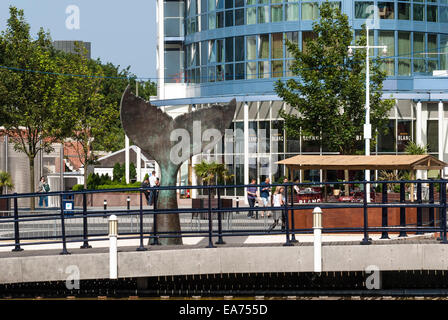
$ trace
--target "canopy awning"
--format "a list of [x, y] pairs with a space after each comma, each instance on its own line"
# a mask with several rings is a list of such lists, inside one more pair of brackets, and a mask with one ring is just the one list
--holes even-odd
[[448, 164], [430, 155], [369, 155], [371, 156], [359, 155], [299, 155], [277, 162], [277, 164], [282, 164], [292, 169], [308, 170], [312, 169], [333, 170], [419, 170], [441, 170], [448, 165]]

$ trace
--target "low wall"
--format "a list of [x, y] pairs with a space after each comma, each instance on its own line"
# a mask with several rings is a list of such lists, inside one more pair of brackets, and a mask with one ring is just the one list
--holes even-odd
[[[364, 224], [364, 208], [332, 208], [330, 209], [322, 209], [322, 220], [323, 228], [351, 228], [362, 227]], [[307, 229], [313, 227], [313, 208], [300, 210], [294, 210], [294, 223], [296, 229]], [[368, 227], [382, 227], [382, 208], [368, 208]], [[400, 208], [388, 208], [388, 226], [400, 226]], [[408, 208], [406, 210], [406, 225], [417, 225], [417, 208]], [[422, 215], [423, 225], [429, 221], [429, 212], [428, 208], [422, 208]], [[438, 210], [434, 209], [435, 219], [437, 219], [438, 214]]]
[[[130, 197], [130, 206], [135, 206], [140, 205], [140, 193], [121, 193], [113, 192], [115, 193], [109, 192], [111, 193], [105, 193], [87, 194], [87, 207], [103, 207], [105, 199], [107, 202], [107, 207], [111, 206], [115, 207], [120, 206], [127, 207], [127, 198]], [[83, 203], [83, 194], [75, 194], [75, 206], [82, 207]], [[143, 205], [148, 205], [144, 195], [142, 196]]]

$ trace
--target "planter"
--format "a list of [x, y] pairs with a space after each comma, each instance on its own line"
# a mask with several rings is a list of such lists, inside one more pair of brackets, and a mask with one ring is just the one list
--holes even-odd
[[[208, 197], [206, 198], [200, 198], [192, 199], [192, 208], [195, 209], [205, 209], [209, 207], [209, 202]], [[231, 199], [220, 199], [220, 202], [221, 208], [232, 208], [233, 206], [233, 200]], [[199, 219], [208, 219], [208, 213], [204, 212], [205, 213], [192, 213], [192, 218], [197, 217], [199, 217]], [[211, 198], [211, 206], [212, 210], [218, 208], [218, 200], [217, 198], [213, 198], [212, 200]], [[217, 220], [218, 218], [218, 213], [214, 212], [212, 212], [212, 219]], [[228, 214], [229, 213], [224, 213], [221, 215], [222, 219], [226, 219]]]
[[11, 204], [10, 199], [0, 199], [0, 216], [9, 216], [10, 214], [10, 212], [4, 212], [6, 211], [10, 211], [11, 209], [10, 202]]
[[[101, 193], [87, 194], [87, 207], [103, 207], [106, 199], [108, 207], [127, 207], [127, 198], [130, 197], [130, 206], [136, 206], [140, 205], [140, 193], [124, 193], [111, 192], [107, 193]], [[83, 194], [75, 194], [75, 207], [83, 207]], [[147, 203], [144, 193], [142, 197], [144, 207]]]

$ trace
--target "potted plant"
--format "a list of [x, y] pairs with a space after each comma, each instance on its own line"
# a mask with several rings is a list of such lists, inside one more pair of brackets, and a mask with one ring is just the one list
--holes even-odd
[[[9, 188], [13, 188], [14, 186], [12, 182], [12, 178], [10, 174], [8, 172], [0, 171], [0, 194], [4, 194], [3, 193], [5, 187]], [[0, 199], [0, 209], [0, 215], [4, 215], [1, 212], [2, 211], [9, 211], [10, 209], [10, 204], [9, 199]]]
[[[203, 185], [206, 183], [206, 185], [216, 185], [221, 184], [228, 180], [232, 179], [234, 175], [229, 173], [227, 169], [224, 164], [220, 164], [215, 162], [208, 163], [203, 160], [202, 159], [201, 163], [195, 165], [194, 170], [198, 178], [202, 181]], [[201, 198], [203, 199], [192, 199], [192, 208], [203, 208], [208, 206], [208, 199]], [[232, 199], [224, 199], [220, 198], [220, 205], [222, 208], [227, 207], [232, 207]], [[216, 189], [209, 189], [212, 197], [214, 198], [215, 193]], [[212, 200], [211, 206], [215, 208], [218, 204], [213, 202], [217, 200]], [[201, 215], [201, 218], [205, 218], [205, 215]]]

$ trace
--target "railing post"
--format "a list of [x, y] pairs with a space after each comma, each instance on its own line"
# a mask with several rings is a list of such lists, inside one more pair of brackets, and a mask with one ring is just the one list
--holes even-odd
[[[299, 241], [296, 239], [295, 232], [295, 228], [294, 213], [294, 209], [292, 209], [291, 212], [291, 227], [292, 233], [291, 240], [289, 240], [293, 243], [297, 243]], [[291, 206], [294, 207], [294, 186], [291, 186]]]
[[367, 198], [367, 194], [366, 190], [367, 182], [365, 181], [363, 182], [364, 188], [363, 186], [364, 191], [363, 204], [363, 208], [364, 224], [363, 229], [364, 233], [364, 237], [361, 243], [361, 245], [370, 245], [371, 243], [368, 233], [368, 213]]
[[[422, 203], [422, 184], [421, 182], [417, 182], [417, 202], [420, 206]], [[422, 207], [417, 207], [417, 228], [420, 227], [422, 227], [423, 223], [422, 222]], [[418, 235], [424, 234], [423, 233], [423, 232], [419, 230], [415, 233]]]
[[[382, 210], [382, 227], [388, 227], [388, 209], [387, 207], [383, 207]], [[387, 204], [388, 202], [387, 183], [383, 183], [382, 186], [382, 202], [383, 204]], [[381, 239], [390, 239], [388, 235], [388, 231], [383, 231], [382, 234]]]
[[130, 198], [128, 195], [127, 200], [127, 209], [129, 212], [130, 208]]
[[160, 245], [159, 238], [157, 234], [158, 225], [157, 224], [157, 207], [156, 190], [154, 190], [153, 198], [153, 237], [154, 235], [153, 242], [152, 241], [151, 245]]
[[282, 245], [285, 246], [293, 246], [293, 245], [290, 241], [290, 236], [289, 238], [290, 233], [289, 228], [289, 221], [288, 198], [288, 189], [286, 185], [285, 187], [285, 197], [284, 210], [285, 228], [286, 242]]
[[15, 248], [11, 250], [14, 252], [24, 251], [23, 250], [20, 246], [20, 242], [19, 225], [18, 206], [18, 204], [17, 193], [14, 193], [14, 224], [15, 244]]
[[[400, 227], [406, 227], [406, 208], [403, 206], [401, 207], [400, 208]], [[404, 182], [400, 182], [400, 202], [402, 205], [405, 203], [405, 184]], [[406, 231], [400, 231], [399, 236], [400, 237], [407, 237], [407, 235]]]
[[225, 241], [223, 241], [222, 228], [222, 212], [220, 211], [222, 208], [220, 192], [220, 188], [217, 187], [217, 191], [218, 209], [218, 240], [214, 243], [217, 244], [225, 244]]
[[83, 244], [80, 248], [83, 249], [91, 248], [91, 247], [88, 243], [88, 229], [87, 210], [87, 194], [85, 193], [82, 194], [83, 200], [83, 238], [84, 243]]
[[[435, 225], [435, 220], [434, 207], [432, 206], [430, 206], [429, 211], [429, 225], [430, 227], [434, 227]], [[431, 182], [429, 184], [429, 204], [434, 204], [434, 184], [435, 183]]]
[[117, 249], [118, 227], [118, 220], [116, 215], [111, 215], [109, 218], [109, 279], [118, 279], [118, 257]]
[[314, 272], [322, 272], [322, 211], [320, 207], [315, 207], [313, 211], [313, 223], [314, 245]]
[[445, 182], [441, 182], [440, 185], [440, 203], [442, 206], [440, 209], [441, 232], [440, 238], [442, 239], [441, 243], [445, 244], [448, 243], [447, 238], [447, 218], [446, 214], [447, 210], [446, 195], [446, 191], [447, 183]]
[[209, 243], [207, 247], [208, 248], [215, 248], [214, 244], [213, 246], [212, 235], [212, 227], [213, 229], [212, 217], [211, 200], [212, 200], [211, 195], [211, 189], [208, 185], [207, 187], [208, 191], [208, 210], [209, 228], [209, 236], [208, 234], [209, 239]]
[[147, 248], [144, 247], [143, 241], [143, 209], [142, 190], [140, 187], [139, 191], [140, 201], [140, 212], [139, 210], [140, 218], [140, 246], [135, 250], [138, 251], [147, 251]]
[[65, 223], [64, 211], [63, 200], [63, 195], [61, 192], [60, 197], [60, 206], [61, 224], [62, 238], [63, 244], [63, 248], [61, 253], [59, 254], [64, 255], [70, 254], [67, 250], [66, 246], [66, 242]]

